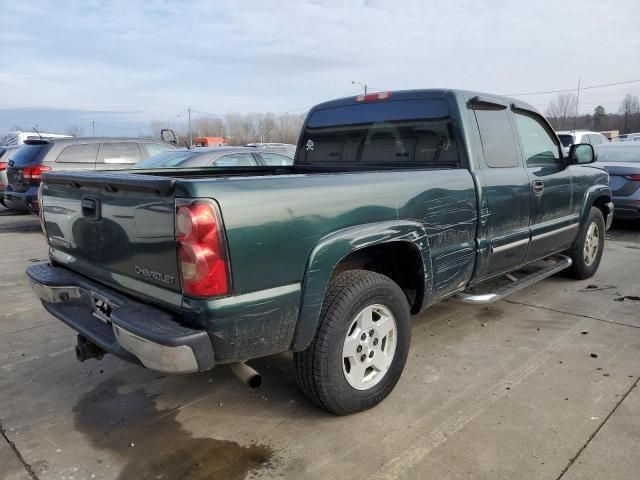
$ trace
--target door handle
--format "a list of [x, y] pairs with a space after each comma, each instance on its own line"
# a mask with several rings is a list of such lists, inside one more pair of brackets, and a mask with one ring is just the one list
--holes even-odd
[[544, 185], [543, 181], [539, 180], [536, 180], [531, 183], [533, 193], [538, 196], [542, 195], [544, 190]]

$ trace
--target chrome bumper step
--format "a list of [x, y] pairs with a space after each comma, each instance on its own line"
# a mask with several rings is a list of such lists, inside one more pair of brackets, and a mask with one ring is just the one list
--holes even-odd
[[469, 293], [461, 292], [452, 297], [455, 300], [463, 303], [479, 305], [490, 304], [496, 302], [517, 291], [532, 285], [554, 274], [571, 266], [572, 262], [571, 258], [564, 255], [554, 255], [559, 260], [548, 267], [540, 269], [509, 284], [501, 287], [491, 292], [481, 293]]

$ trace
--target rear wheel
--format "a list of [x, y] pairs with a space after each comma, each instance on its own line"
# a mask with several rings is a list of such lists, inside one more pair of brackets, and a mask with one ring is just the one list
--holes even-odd
[[314, 339], [306, 350], [294, 354], [297, 382], [301, 390], [309, 400], [318, 406], [335, 414], [345, 415], [373, 407], [389, 394], [401, 376], [407, 357], [410, 341], [410, 314], [407, 299], [397, 284], [387, 277], [374, 272], [364, 271], [348, 271], [337, 275], [329, 284], [321, 312], [320, 323]]
[[605, 237], [605, 224], [603, 215], [600, 209], [596, 207], [592, 207], [586, 222], [581, 227], [575, 243], [571, 251], [569, 252], [573, 262], [571, 267], [566, 272], [575, 279], [584, 279], [589, 278], [595, 274], [599, 266], [603, 252]]

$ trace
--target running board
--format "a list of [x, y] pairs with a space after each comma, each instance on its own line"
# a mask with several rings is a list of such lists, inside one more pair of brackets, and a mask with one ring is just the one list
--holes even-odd
[[463, 303], [481, 305], [494, 303], [517, 291], [532, 285], [554, 274], [571, 266], [572, 262], [571, 258], [564, 255], [556, 255], [558, 261], [552, 265], [521, 278], [510, 284], [499, 288], [492, 292], [476, 294], [466, 293], [462, 292], [455, 295], [453, 299]]

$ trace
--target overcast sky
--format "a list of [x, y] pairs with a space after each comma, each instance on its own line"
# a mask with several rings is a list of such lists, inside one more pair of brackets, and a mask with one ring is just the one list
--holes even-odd
[[[173, 118], [188, 107], [212, 113], [263, 111], [298, 113], [317, 102], [353, 93], [358, 87], [351, 84], [352, 79], [382, 90], [440, 87], [461, 88], [504, 94], [574, 88], [580, 76], [584, 86], [640, 79], [639, 1], [480, 1], [476, 0], [416, 1], [276, 1], [79, 1], [0, 0], [0, 133], [16, 125], [29, 126], [37, 124], [41, 130], [61, 130], [75, 123], [90, 133], [90, 119], [96, 120], [96, 134], [137, 134], [148, 129], [149, 121]], [[640, 94], [640, 83], [583, 91], [580, 110], [587, 113], [600, 103], [609, 111], [616, 111], [625, 92]], [[544, 112], [551, 95], [521, 97]]]

